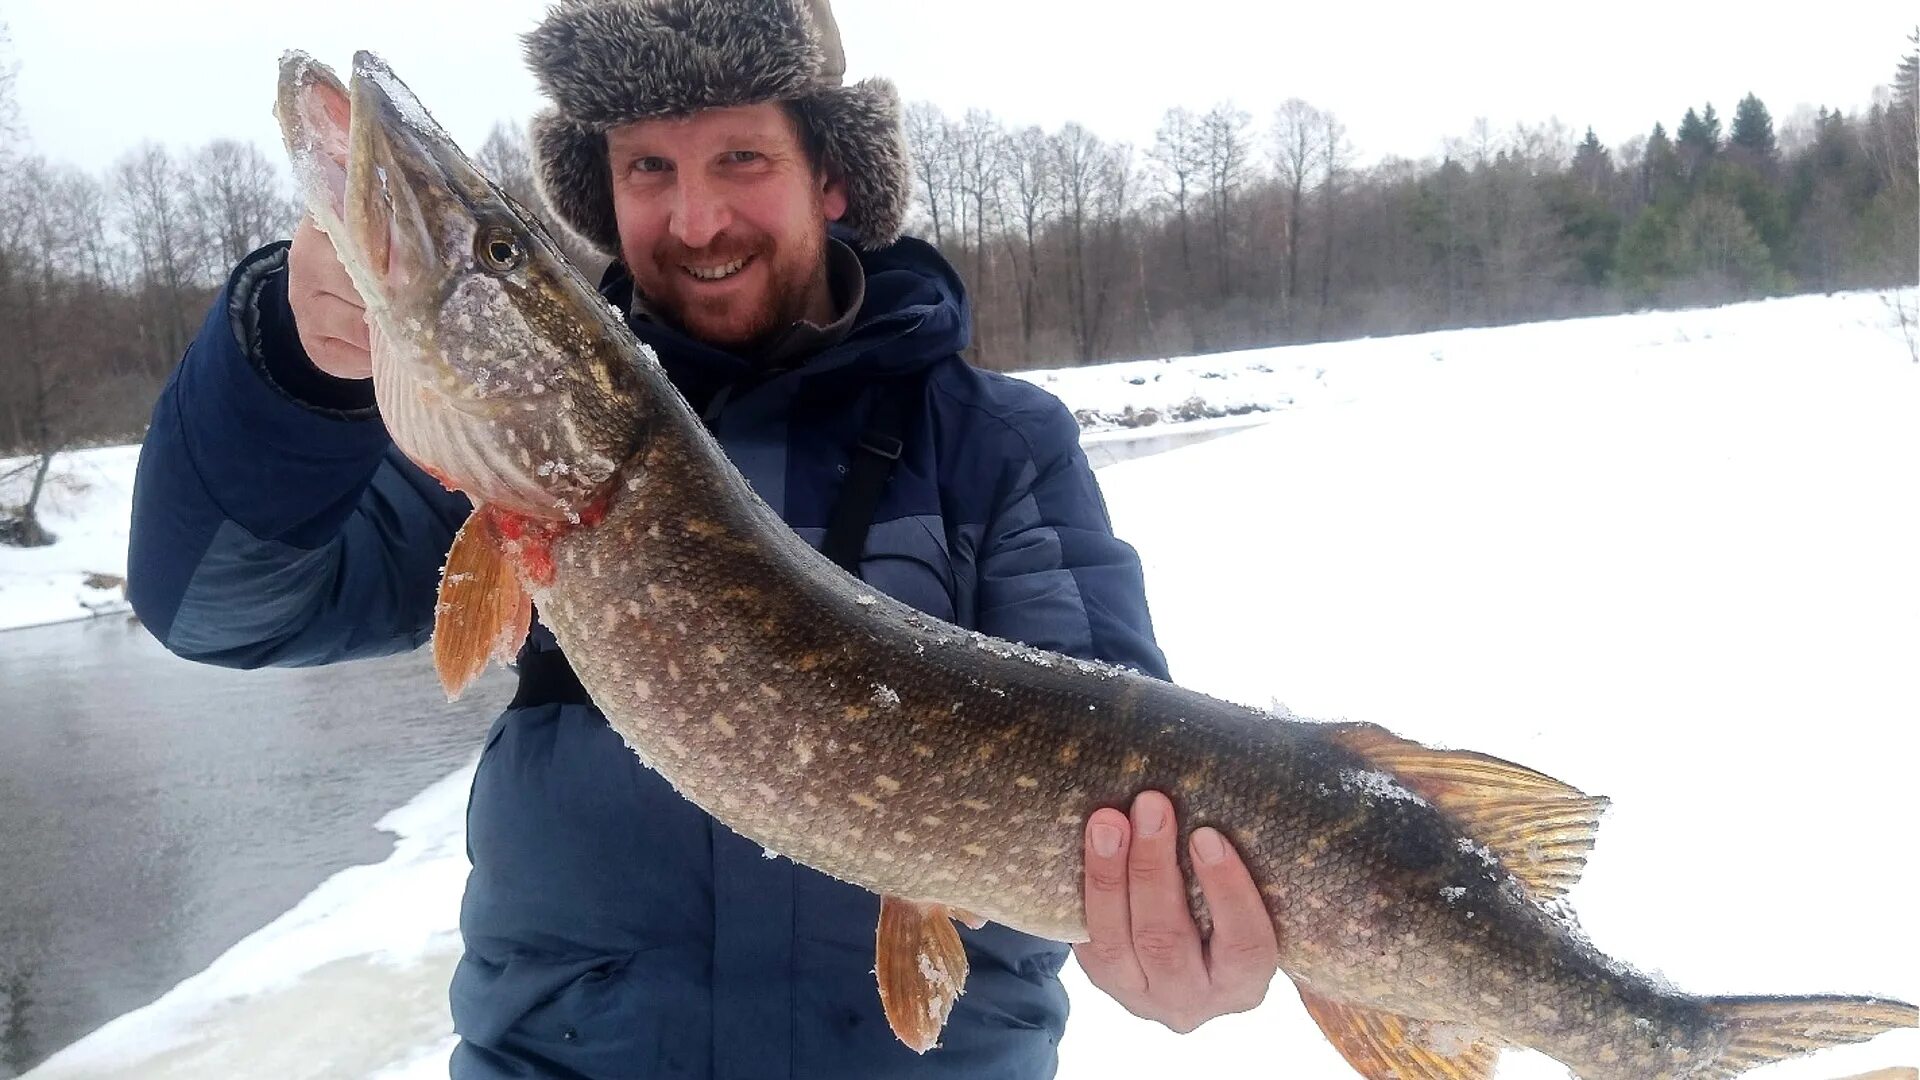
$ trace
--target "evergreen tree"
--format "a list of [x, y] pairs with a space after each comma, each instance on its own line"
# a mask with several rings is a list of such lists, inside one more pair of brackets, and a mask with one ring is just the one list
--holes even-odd
[[1756, 95], [1749, 93], [1740, 102], [1737, 108], [1730, 139], [1731, 145], [1740, 148], [1751, 162], [1773, 161], [1777, 154], [1777, 147], [1770, 113]]
[[1690, 181], [1699, 177], [1707, 164], [1720, 149], [1720, 123], [1710, 102], [1702, 115], [1689, 108], [1677, 131], [1676, 146], [1686, 176]]
[[1913, 47], [1902, 59], [1897, 67], [1893, 85], [1893, 101], [1896, 107], [1902, 109], [1911, 119], [1920, 103], [1920, 27], [1909, 34], [1909, 40]]
[[1668, 136], [1663, 125], [1656, 123], [1646, 145], [1641, 178], [1641, 194], [1646, 203], [1658, 203], [1675, 191], [1682, 174], [1681, 162], [1673, 142]]
[[1583, 141], [1576, 147], [1572, 163], [1572, 174], [1589, 194], [1600, 194], [1613, 172], [1613, 166], [1610, 153], [1598, 140], [1590, 126]]

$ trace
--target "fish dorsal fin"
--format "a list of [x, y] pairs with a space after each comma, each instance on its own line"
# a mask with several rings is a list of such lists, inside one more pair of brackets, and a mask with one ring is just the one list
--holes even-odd
[[478, 508], [464, 523], [453, 541], [440, 582], [433, 635], [434, 663], [441, 682], [450, 700], [455, 698], [484, 670], [490, 658], [511, 662], [528, 633], [531, 621], [531, 600], [484, 517]]
[[882, 896], [876, 943], [876, 974], [884, 1010], [891, 1028], [903, 1044], [920, 1054], [934, 1047], [956, 1000], [963, 992], [969, 966], [954, 920], [957, 913], [939, 904], [928, 904]]
[[1319, 996], [1301, 987], [1302, 1000], [1319, 1027], [1348, 1063], [1367, 1080], [1485, 1080], [1492, 1076], [1500, 1051], [1498, 1044], [1470, 1028], [1461, 1025], [1412, 1019], [1389, 1013], [1353, 1007]]
[[1507, 761], [1470, 751], [1438, 750], [1409, 741], [1371, 724], [1336, 725], [1331, 736], [1336, 743], [1360, 755], [1457, 822], [1469, 837], [1497, 856], [1503, 866], [1538, 902], [1558, 901], [1579, 878], [1594, 843], [1600, 815], [1609, 803], [1604, 797], [1589, 796], [1561, 781]]

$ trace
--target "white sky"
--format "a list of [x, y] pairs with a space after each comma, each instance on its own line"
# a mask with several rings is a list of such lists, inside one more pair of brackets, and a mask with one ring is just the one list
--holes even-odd
[[[1230, 98], [1265, 128], [1276, 104], [1295, 95], [1338, 114], [1364, 162], [1389, 153], [1425, 157], [1484, 115], [1497, 130], [1556, 117], [1578, 133], [1588, 124], [1612, 147], [1662, 121], [1671, 129], [1688, 105], [1711, 101], [1729, 123], [1735, 102], [1751, 89], [1769, 105], [1778, 127], [1802, 105], [1864, 106], [1893, 70], [1916, 18], [1910, 0], [1861, 0], [1765, 9], [1766, 5], [1618, 0], [1608, 5], [1246, 2], [1190, 0], [1152, 5], [1121, 0], [982, 0], [937, 5], [917, 0], [837, 0], [851, 77], [890, 76], [908, 101], [930, 99], [956, 117], [971, 105], [988, 108], [1005, 120], [1052, 126], [1076, 118], [1103, 137], [1149, 145], [1160, 114], [1177, 103], [1199, 109]], [[342, 69], [357, 47], [382, 53], [458, 140], [473, 149], [497, 119], [525, 120], [540, 102], [518, 54], [518, 38], [548, 6], [539, 0], [0, 0], [0, 19], [10, 26], [22, 114], [36, 151], [98, 171], [143, 138], [185, 149], [222, 136], [247, 137], [280, 156], [270, 111], [279, 52], [299, 47]]]

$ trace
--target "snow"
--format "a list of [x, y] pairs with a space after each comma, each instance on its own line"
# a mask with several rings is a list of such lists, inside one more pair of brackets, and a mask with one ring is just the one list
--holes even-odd
[[[1874, 993], [1920, 1000], [1912, 776], [1920, 741], [1920, 374], [1878, 294], [1865, 293], [1315, 346], [1028, 376], [1104, 419], [1166, 406], [1147, 370], [1178, 400], [1268, 404], [1267, 423], [1164, 454], [1115, 464], [1100, 474], [1117, 530], [1142, 552], [1158, 631], [1181, 682], [1263, 708], [1281, 701], [1302, 716], [1380, 723], [1407, 737], [1506, 757], [1613, 800], [1584, 879], [1569, 896], [1591, 938], [1611, 955], [1696, 993]], [[445, 1004], [463, 862], [464, 773], [450, 778], [386, 819], [400, 841], [385, 864], [348, 870], [153, 1005], [110, 1023], [30, 1076], [442, 1077], [451, 1045]], [[1262, 1007], [1181, 1037], [1127, 1015], [1068, 966], [1073, 1015], [1061, 1052], [1061, 1076], [1351, 1076], [1281, 978]], [[1759, 1080], [1819, 1080], [1920, 1060], [1920, 1033], [1901, 1032], [1764, 1070]], [[0, 552], [0, 591], [8, 616], [30, 596], [73, 597], [25, 580], [18, 552]], [[1562, 1077], [1565, 1070], [1534, 1053], [1508, 1054], [1501, 1080]], [[131, 453], [102, 451], [88, 474], [123, 479]], [[72, 548], [59, 573], [118, 568]]]
[[[138, 447], [111, 447], [78, 451], [56, 457], [37, 511], [43, 526], [57, 538], [57, 543], [41, 548], [23, 549], [0, 545], [0, 631], [126, 610], [124, 595], [117, 581], [100, 588], [86, 583], [95, 574], [123, 580], [126, 570], [127, 525]], [[0, 459], [0, 499], [0, 509], [23, 504], [31, 487], [32, 472], [15, 472], [31, 458]]]

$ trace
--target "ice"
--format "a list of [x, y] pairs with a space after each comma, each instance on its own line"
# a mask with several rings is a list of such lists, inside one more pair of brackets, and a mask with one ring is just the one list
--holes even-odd
[[[1499, 755], [1614, 800], [1585, 876], [1569, 896], [1596, 947], [1694, 993], [1852, 992], [1920, 999], [1920, 929], [1905, 913], [1920, 884], [1910, 847], [1920, 698], [1920, 499], [1920, 373], [1877, 293], [1853, 294], [1330, 344], [1136, 365], [1137, 386], [1105, 367], [1027, 374], [1081, 411], [1141, 413], [1191, 396], [1267, 384], [1293, 401], [1242, 432], [1100, 472], [1116, 530], [1142, 553], [1157, 634], [1181, 683], [1256, 706], [1284, 701], [1301, 715], [1381, 724], [1411, 739]], [[445, 1000], [461, 881], [463, 776], [389, 821], [406, 836], [387, 863], [348, 871], [155, 1004], [113, 1022], [32, 1075], [52, 1077], [444, 1077], [450, 1035]], [[1073, 1017], [1059, 1051], [1061, 1080], [1200, 1073], [1217, 1079], [1352, 1075], [1280, 979], [1262, 1007], [1180, 1036], [1130, 1016], [1067, 965]], [[121, 448], [64, 457], [59, 472], [92, 481], [86, 492], [62, 489], [53, 549], [0, 551], [0, 622], [77, 616], [82, 570], [122, 573], [133, 451]], [[1920, 1060], [1920, 1033], [1902, 1032], [1767, 1069], [1768, 1080], [1823, 1080]], [[1499, 1080], [1564, 1080], [1565, 1070], [1535, 1053], [1509, 1053]]]

